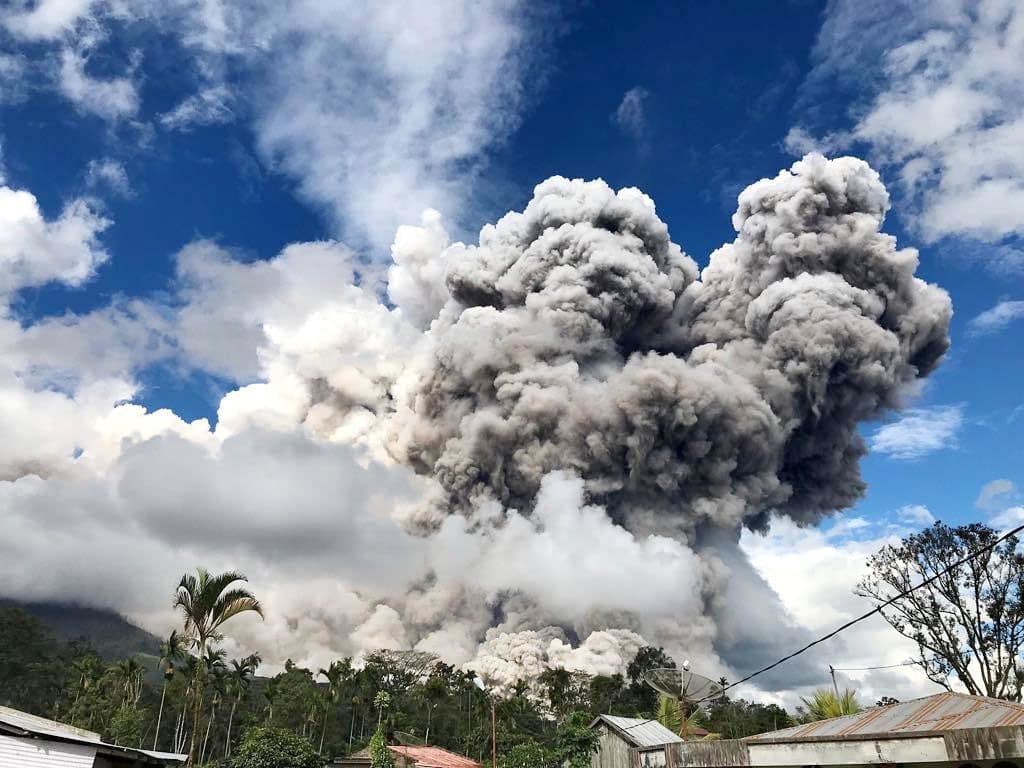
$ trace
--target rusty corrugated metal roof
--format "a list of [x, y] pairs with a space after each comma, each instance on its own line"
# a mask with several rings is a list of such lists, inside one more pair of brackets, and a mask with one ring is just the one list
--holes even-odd
[[415, 765], [425, 768], [480, 768], [479, 764], [469, 758], [438, 747], [430, 746], [389, 746], [389, 750], [413, 761]]
[[856, 714], [795, 726], [750, 737], [746, 740], [753, 743], [765, 741], [783, 742], [813, 739], [817, 740], [840, 741], [846, 738], [879, 738], [908, 736], [962, 729], [1014, 725], [1024, 725], [1024, 705], [1003, 700], [950, 692], [945, 692], [922, 698], [882, 707], [871, 708]]

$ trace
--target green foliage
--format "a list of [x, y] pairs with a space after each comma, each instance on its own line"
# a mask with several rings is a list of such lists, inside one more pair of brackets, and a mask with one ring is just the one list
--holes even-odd
[[310, 670], [292, 665], [266, 685], [265, 698], [273, 703], [273, 716], [268, 720], [268, 724], [289, 729], [305, 734], [304, 727], [309, 709], [318, 690]]
[[40, 621], [19, 608], [11, 606], [0, 606], [0, 704], [44, 715], [53, 704], [65, 684], [65, 670], [77, 655], [75, 648], [57, 641]]
[[681, 728], [682, 720], [682, 710], [679, 701], [662, 693], [660, 696], [656, 719], [661, 724], [674, 733], [679, 733]]
[[661, 648], [647, 646], [639, 650], [636, 656], [627, 668], [627, 678], [629, 682], [626, 699], [623, 703], [625, 710], [624, 714], [635, 716], [653, 716], [658, 706], [658, 693], [645, 682], [644, 676], [648, 671], [658, 668], [675, 668], [677, 663]]
[[599, 738], [597, 733], [589, 727], [590, 716], [581, 710], [572, 713], [561, 722], [556, 732], [554, 745], [559, 765], [569, 768], [587, 768], [590, 764], [593, 753], [599, 749]]
[[[144, 747], [177, 752], [189, 751], [197, 699], [201, 704], [199, 751], [207, 761], [239, 757], [239, 740], [267, 731], [286, 731], [313, 750], [320, 744], [324, 759], [365, 749], [380, 720], [382, 735], [400, 730], [483, 763], [491, 756], [491, 702], [473, 683], [474, 674], [457, 669], [421, 652], [383, 651], [369, 654], [363, 669], [353, 669], [350, 658], [333, 662], [318, 680], [310, 671], [289, 661], [285, 670], [272, 678], [254, 676], [259, 659], [243, 659], [227, 664], [214, 641], [202, 658], [197, 658], [193, 639], [185, 638], [191, 647], [175, 654], [170, 639], [139, 682], [140, 656], [111, 666], [85, 647], [56, 640], [32, 617], [0, 607], [0, 703], [99, 732], [110, 742]], [[586, 726], [599, 713], [650, 717], [657, 711], [657, 695], [642, 681], [645, 669], [674, 665], [660, 648], [643, 649], [625, 675], [594, 677], [552, 669], [532, 688], [523, 681], [495, 704], [499, 768], [585, 768], [597, 739]], [[788, 726], [790, 717], [781, 708], [722, 698], [707, 706], [708, 728], [730, 739]]]
[[531, 739], [514, 746], [502, 754], [499, 760], [499, 768], [553, 768], [557, 763], [556, 752]]
[[383, 726], [379, 726], [370, 741], [369, 746], [369, 752], [371, 763], [371, 768], [394, 768], [394, 762], [391, 754], [388, 749]]
[[308, 742], [287, 729], [268, 727], [255, 727], [248, 731], [229, 762], [230, 768], [322, 768], [323, 760]]
[[845, 689], [842, 694], [838, 695], [830, 688], [822, 688], [815, 691], [810, 698], [801, 698], [806, 709], [805, 722], [812, 722], [860, 712], [862, 708], [856, 697], [856, 693], [850, 689]]
[[115, 712], [104, 730], [107, 740], [119, 745], [131, 747], [140, 747], [144, 733], [151, 718], [147, 710], [122, 707]]
[[130, 656], [151, 655], [155, 653], [159, 643], [158, 638], [131, 623], [122, 616], [111, 610], [67, 603], [47, 602], [23, 602], [0, 599], [0, 609], [15, 608], [39, 620], [49, 634], [56, 640], [64, 644], [75, 643], [88, 646], [104, 661], [116, 661]]
[[742, 699], [733, 699], [723, 697], [711, 702], [706, 712], [705, 726], [710, 732], [718, 734], [725, 739], [737, 739], [786, 727], [791, 724], [791, 718], [784, 709], [774, 704], [764, 704], [749, 702]]

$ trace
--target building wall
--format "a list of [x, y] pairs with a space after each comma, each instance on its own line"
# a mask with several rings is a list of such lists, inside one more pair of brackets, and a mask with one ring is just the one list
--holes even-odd
[[630, 753], [630, 746], [604, 723], [597, 726], [599, 750], [592, 755], [591, 768], [634, 768]]
[[0, 768], [92, 768], [96, 757], [96, 748], [83, 745], [35, 739], [0, 736]]

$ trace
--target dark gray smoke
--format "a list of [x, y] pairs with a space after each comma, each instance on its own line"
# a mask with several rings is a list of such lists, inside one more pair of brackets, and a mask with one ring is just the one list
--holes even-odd
[[877, 174], [862, 160], [809, 155], [791, 169], [746, 188], [733, 219], [738, 237], [715, 252], [702, 273], [671, 239], [651, 200], [635, 189], [611, 190], [606, 184], [553, 177], [538, 186], [528, 206], [483, 229], [479, 245], [447, 256], [446, 283], [450, 296], [430, 328], [435, 343], [414, 392], [406, 456], [416, 471], [434, 477], [445, 493], [439, 507], [468, 511], [488, 500], [529, 512], [545, 475], [557, 469], [575, 473], [585, 481], [587, 496], [634, 532], [666, 532], [693, 540], [703, 525], [763, 528], [771, 511], [808, 523], [854, 502], [865, 488], [857, 464], [866, 450], [856, 426], [898, 405], [905, 386], [932, 371], [947, 349], [951, 306], [947, 293], [914, 277], [918, 254], [880, 231], [889, 199]]

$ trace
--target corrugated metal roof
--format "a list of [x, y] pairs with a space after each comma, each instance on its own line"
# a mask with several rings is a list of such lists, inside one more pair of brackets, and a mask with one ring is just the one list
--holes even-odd
[[592, 728], [598, 721], [603, 721], [612, 727], [636, 747], [651, 747], [674, 743], [680, 743], [684, 740], [678, 735], [674, 733], [656, 720], [633, 718], [609, 715], [599, 715], [591, 725]]
[[24, 739], [26, 735], [31, 738], [52, 739], [86, 745], [98, 750], [108, 753], [131, 755], [140, 755], [162, 763], [184, 763], [187, 759], [187, 755], [117, 746], [102, 742], [100, 734], [10, 708], [0, 706], [0, 729]]
[[469, 758], [438, 747], [430, 746], [399, 746], [389, 746], [389, 750], [413, 761], [415, 765], [427, 768], [480, 768], [479, 764]]
[[26, 713], [18, 710], [0, 706], [0, 723], [11, 728], [43, 736], [50, 736], [65, 740], [83, 743], [101, 743], [101, 735], [97, 733]]
[[846, 738], [878, 738], [910, 736], [961, 729], [1014, 725], [1024, 725], [1024, 705], [1002, 700], [949, 692], [945, 692], [922, 698], [883, 707], [867, 709], [859, 713], [792, 727], [749, 737], [748, 742], [816, 740], [840, 741]]

